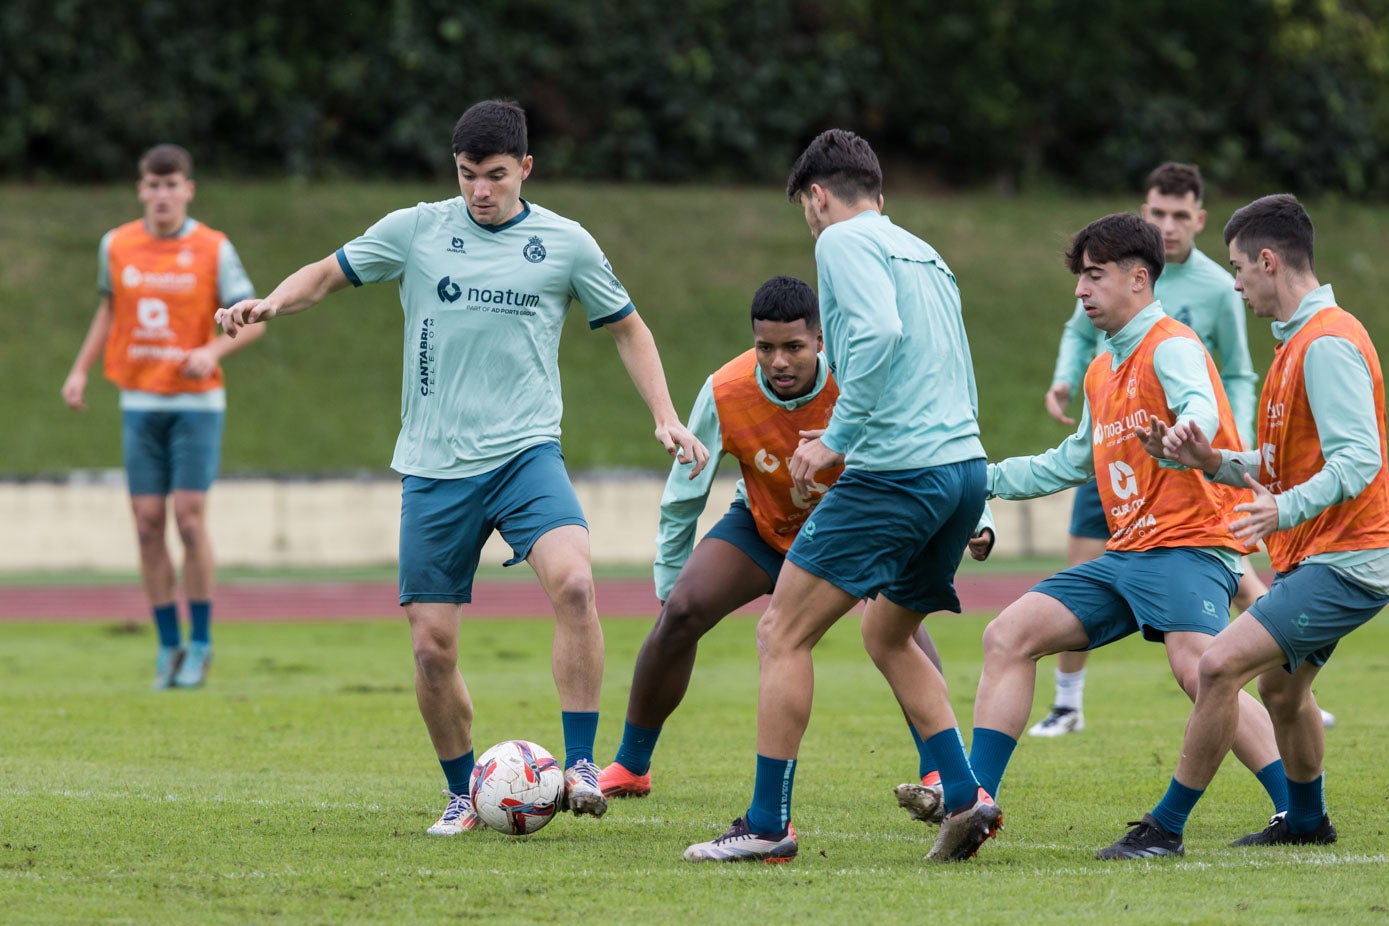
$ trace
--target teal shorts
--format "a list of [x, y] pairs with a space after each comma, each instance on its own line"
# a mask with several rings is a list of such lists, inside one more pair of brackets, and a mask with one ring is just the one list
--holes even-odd
[[784, 556], [764, 540], [759, 533], [753, 516], [747, 505], [739, 499], [735, 499], [729, 510], [705, 535], [705, 539], [715, 538], [733, 545], [769, 576], [770, 587], [774, 587], [784, 561]]
[[1073, 495], [1072, 513], [1069, 531], [1070, 537], [1097, 539], [1108, 541], [1111, 535], [1096, 480], [1092, 479], [1076, 488]]
[[172, 410], [166, 411], [122, 410], [122, 436], [123, 458], [130, 495], [168, 495], [172, 490], [207, 492], [218, 474], [224, 419], [224, 411], [196, 410]]
[[473, 580], [485, 542], [495, 530], [500, 532], [515, 554], [505, 565], [523, 562], [537, 539], [556, 527], [571, 525], [588, 526], [568, 475], [558, 443], [546, 442], [524, 450], [496, 469], [477, 476], [454, 479], [436, 479], [403, 475], [399, 556], [399, 600], [401, 605], [417, 602], [470, 603]]
[[854, 596], [871, 599], [881, 595], [896, 605], [923, 614], [939, 611], [961, 612], [953, 580], [968, 542], [976, 528], [984, 506], [986, 465], [983, 458], [909, 471], [880, 472], [846, 469], [801, 528], [786, 559]]
[[1214, 556], [1190, 548], [1159, 548], [1142, 551], [1108, 551], [1098, 558], [1067, 569], [1037, 584], [1030, 590], [1058, 600], [1080, 620], [1090, 641], [1086, 649], [1095, 649], [1140, 631], [1147, 640], [1159, 643], [1167, 632], [1197, 632], [1214, 636], [1229, 624], [1229, 606], [1239, 578]]
[[1248, 610], [1279, 644], [1287, 658], [1285, 668], [1292, 673], [1305, 661], [1317, 667], [1324, 665], [1341, 639], [1379, 613], [1389, 602], [1389, 598], [1350, 579], [1336, 569], [1320, 564], [1302, 564], [1287, 572], [1277, 574], [1271, 588]]

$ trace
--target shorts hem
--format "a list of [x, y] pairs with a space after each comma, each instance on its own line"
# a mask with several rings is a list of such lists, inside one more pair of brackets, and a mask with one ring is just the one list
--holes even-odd
[[455, 594], [428, 592], [404, 594], [399, 596], [399, 605], [403, 607], [408, 604], [430, 604], [435, 603], [458, 604], [466, 604], [471, 603], [472, 599], [471, 593]]
[[582, 527], [591, 533], [589, 526], [585, 518], [569, 516], [556, 519], [537, 528], [527, 539], [522, 550], [512, 545], [513, 557], [502, 564], [506, 567], [517, 565], [525, 561], [537, 541], [548, 532], [563, 526], [573, 525]]

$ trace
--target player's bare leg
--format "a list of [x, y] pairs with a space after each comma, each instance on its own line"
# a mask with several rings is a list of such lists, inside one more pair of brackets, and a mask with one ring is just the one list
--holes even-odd
[[174, 566], [166, 540], [167, 500], [164, 495], [134, 495], [130, 500], [136, 528], [142, 586], [152, 607], [174, 603], [176, 587]]
[[[1231, 748], [1239, 760], [1253, 772], [1257, 772], [1279, 759], [1273, 727], [1266, 709], [1247, 692], [1241, 690], [1237, 696], [1237, 725]], [[1174, 677], [1194, 702], [1198, 694], [1198, 677], [1202, 656], [1211, 646], [1216, 637], [1196, 632], [1169, 632], [1165, 636], [1164, 642]]]
[[174, 519], [184, 550], [183, 583], [189, 606], [192, 625], [188, 647], [174, 682], [177, 687], [190, 688], [204, 685], [211, 660], [210, 616], [215, 572], [213, 552], [206, 523], [207, 492], [176, 489], [173, 494]]
[[410, 628], [415, 667], [415, 689], [419, 708], [438, 758], [445, 760], [464, 755], [473, 749], [471, 734], [473, 711], [471, 698], [458, 666], [458, 642], [462, 606], [456, 603], [414, 602], [404, 606]]
[[626, 717], [630, 723], [650, 729], [659, 729], [682, 701], [691, 678], [699, 640], [727, 615], [769, 592], [772, 579], [736, 546], [717, 538], [706, 538], [696, 546], [641, 648], [636, 661]]
[[828, 629], [857, 603], [857, 598], [788, 561], [784, 566], [770, 605], [758, 622], [759, 682], [757, 747], [759, 755], [784, 760], [795, 759], [808, 722], [813, 697], [814, 677], [812, 650]]
[[1089, 638], [1078, 618], [1059, 601], [1045, 594], [1029, 591], [1008, 607], [986, 627], [983, 636], [984, 661], [974, 708], [974, 726], [992, 729], [1015, 739], [1021, 736], [1031, 709], [1035, 690], [1037, 661], [1048, 655], [1082, 649], [1089, 645]]
[[[445, 769], [461, 760], [471, 763], [473, 707], [469, 693], [458, 666], [458, 645], [462, 605], [454, 603], [413, 602], [404, 606], [410, 627], [415, 666], [415, 686], [418, 706], [438, 758]], [[477, 827], [478, 821], [461, 774], [458, 782], [445, 791], [450, 800], [439, 820], [426, 831], [431, 835], [454, 836]]]
[[[527, 557], [556, 613], [552, 649], [552, 669], [566, 726], [565, 804], [572, 812], [601, 816], [608, 807], [598, 784], [599, 770], [592, 760], [593, 744], [592, 735], [599, 706], [604, 659], [603, 634], [598, 618], [587, 528], [577, 525], [564, 525], [548, 531], [535, 541]], [[572, 732], [580, 726], [570, 727], [577, 714], [591, 715], [583, 736]]]
[[527, 558], [551, 602], [555, 615], [552, 656], [552, 669], [562, 709], [569, 711], [598, 711], [604, 660], [603, 634], [598, 616], [587, 529], [577, 525], [565, 525], [546, 532], [536, 541]]
[[207, 526], [207, 492], [176, 489], [173, 494], [173, 504], [175, 523], [185, 554], [183, 565], [183, 586], [188, 599], [192, 601], [208, 601], [212, 597], [215, 580], [215, 567], [213, 551]]

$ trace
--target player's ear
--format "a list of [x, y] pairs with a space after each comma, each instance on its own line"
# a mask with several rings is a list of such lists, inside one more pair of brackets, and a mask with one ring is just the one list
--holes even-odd
[[533, 156], [528, 154], [520, 161], [520, 168], [521, 178], [523, 181], [529, 177], [533, 167]]

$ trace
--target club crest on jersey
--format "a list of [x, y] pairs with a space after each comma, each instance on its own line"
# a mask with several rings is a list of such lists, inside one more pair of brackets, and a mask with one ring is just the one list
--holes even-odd
[[447, 276], [444, 276], [438, 283], [436, 287], [437, 294], [441, 301], [452, 303], [457, 301], [462, 295], [461, 287]]
[[542, 239], [538, 236], [532, 236], [528, 241], [522, 251], [523, 255], [529, 262], [536, 263], [542, 262], [547, 257], [547, 250], [543, 244]]

